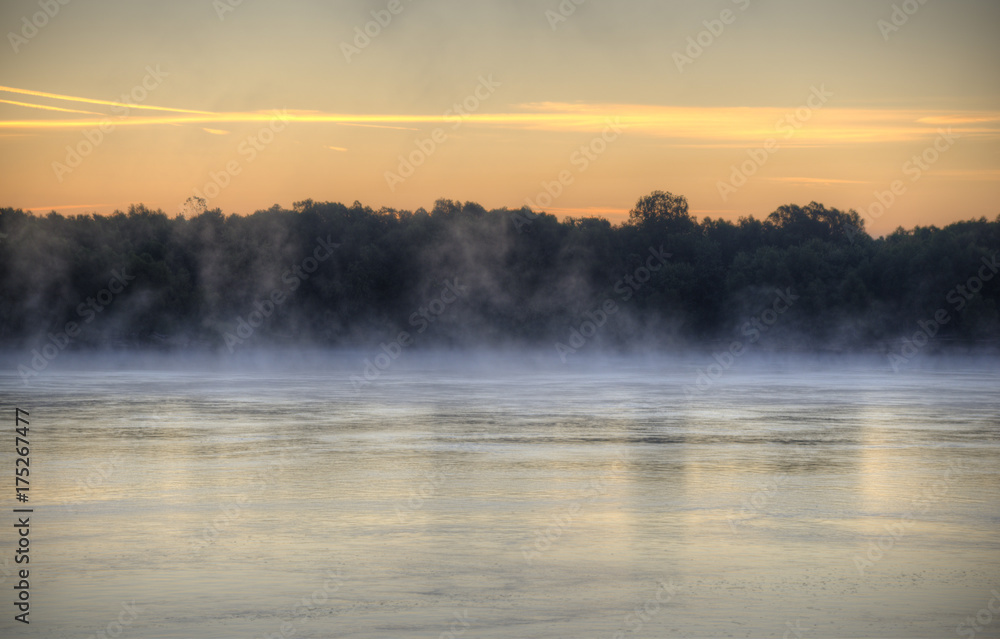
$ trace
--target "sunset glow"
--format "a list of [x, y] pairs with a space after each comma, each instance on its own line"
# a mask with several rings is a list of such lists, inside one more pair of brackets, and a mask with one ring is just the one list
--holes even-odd
[[[994, 33], [1000, 13], [995, 5], [969, 1], [964, 10], [927, 4], [898, 31], [884, 27], [893, 4], [853, 2], [783, 13], [743, 0], [702, 6], [639, 2], [612, 8], [586, 4], [555, 22], [548, 7], [515, 8], [490, 2], [474, 8], [443, 2], [410, 6], [368, 41], [356, 35], [373, 19], [367, 10], [336, 11], [307, 1], [280, 48], [265, 35], [287, 23], [282, 6], [262, 2], [221, 11], [210, 3], [166, 7], [140, 2], [143, 20], [183, 22], [187, 28], [166, 39], [139, 37], [146, 27], [132, 22], [110, 1], [63, 8], [36, 37], [11, 40], [0, 95], [0, 140], [4, 149], [0, 186], [6, 204], [36, 210], [55, 200], [61, 210], [107, 212], [140, 202], [174, 215], [189, 196], [203, 191], [261, 130], [268, 140], [208, 204], [236, 214], [307, 198], [414, 209], [445, 197], [516, 208], [527, 204], [564, 170], [574, 179], [549, 209], [558, 215], [598, 215], [618, 222], [640, 194], [660, 188], [687, 195], [698, 216], [763, 216], [782, 204], [814, 201], [863, 212], [916, 158], [931, 157], [905, 197], [868, 228], [879, 234], [903, 227], [997, 214], [1000, 126]], [[463, 51], [446, 70], [430, 73], [416, 64], [435, 41]], [[12, 34], [34, 5], [16, 1], [0, 11]], [[110, 41], [127, 31], [134, 63], [113, 55]], [[706, 29], [727, 8], [734, 20], [715, 36]], [[465, 30], [443, 32], [438, 15], [461, 19]], [[503, 52], [504, 41], [530, 40], [526, 53]], [[963, 22], [965, 29], [933, 31], [940, 19]], [[928, 151], [945, 134], [948, 150]], [[413, 177], [393, 179], [415, 162]]]

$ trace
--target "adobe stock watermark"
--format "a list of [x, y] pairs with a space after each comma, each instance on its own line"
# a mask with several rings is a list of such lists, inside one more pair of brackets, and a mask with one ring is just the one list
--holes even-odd
[[[889, 363], [895, 373], [911, 361], [935, 337], [942, 327], [950, 322], [952, 318], [947, 308], [938, 308], [931, 317], [917, 322], [918, 330], [909, 337], [904, 339], [899, 353], [892, 352], [888, 354]], [[997, 252], [989, 258], [982, 258], [982, 264], [976, 273], [962, 284], [956, 286], [947, 293], [945, 300], [952, 305], [954, 312], [959, 313], [984, 289], [985, 283], [991, 281], [1000, 271], [1000, 262]]]
[[202, 551], [215, 542], [222, 533], [243, 516], [243, 511], [263, 492], [276, 483], [290, 461], [288, 452], [282, 450], [276, 461], [269, 461], [266, 467], [256, 472], [252, 482], [247, 486], [247, 490], [237, 496], [229, 502], [219, 507], [219, 513], [209, 523], [204, 526], [201, 537], [192, 541], [194, 553]]
[[899, 31], [919, 10], [929, 0], [904, 0], [900, 5], [892, 4], [892, 11], [887, 19], [881, 18], [877, 20], [876, 25], [882, 35], [885, 42], [888, 42], [891, 34]]
[[587, 144], [581, 146], [570, 154], [569, 159], [570, 169], [564, 169], [558, 173], [555, 180], [542, 182], [540, 191], [534, 196], [524, 199], [528, 209], [514, 214], [512, 220], [518, 232], [522, 233], [524, 228], [539, 216], [537, 212], [549, 206], [564, 193], [566, 188], [574, 184], [576, 177], [587, 171], [595, 161], [608, 150], [611, 144], [618, 140], [626, 127], [621, 122], [620, 117], [605, 120], [606, 125], [600, 134], [591, 139]]
[[[325, 573], [322, 588], [317, 588], [311, 593], [305, 596], [292, 607], [290, 618], [284, 619], [276, 632], [260, 635], [258, 639], [288, 639], [296, 635], [299, 631], [298, 627], [308, 622], [308, 614], [319, 606], [324, 605], [329, 601], [331, 596], [338, 592], [344, 583], [344, 579], [340, 570], [333, 571], [328, 569]], [[352, 608], [356, 607], [357, 603]]]
[[93, 465], [85, 478], [76, 478], [76, 486], [75, 497], [67, 496], [65, 503], [69, 504], [74, 503], [82, 496], [91, 496], [104, 487], [109, 480], [124, 466], [125, 456], [120, 452], [116, 452], [106, 460]]
[[[915, 154], [905, 161], [901, 168], [903, 175], [908, 178], [911, 184], [918, 181], [940, 160], [944, 153], [951, 149], [961, 136], [955, 133], [950, 128], [938, 130], [938, 135], [933, 142], [922, 150], [919, 154]], [[891, 209], [898, 199], [907, 193], [909, 187], [904, 180], [898, 179], [890, 183], [887, 190], [876, 189], [873, 194], [874, 199], [869, 205], [862, 208], [861, 215], [874, 222]], [[848, 226], [845, 232], [853, 242], [855, 234], [860, 233], [860, 228]]]
[[121, 604], [121, 609], [116, 618], [109, 622], [105, 629], [97, 632], [96, 634], [88, 635], [87, 639], [112, 639], [120, 637], [138, 618], [144, 609], [137, 607], [134, 598], [130, 602]]
[[236, 345], [241, 345], [253, 336], [256, 331], [286, 300], [289, 295], [293, 293], [319, 269], [320, 265], [331, 257], [340, 244], [332, 242], [332, 238], [328, 235], [326, 239], [318, 237], [312, 255], [306, 257], [301, 262], [286, 269], [282, 275], [281, 280], [285, 285], [285, 290], [275, 289], [263, 300], [254, 300], [254, 310], [249, 312], [246, 318], [237, 316], [235, 331], [222, 334], [229, 353], [234, 353]]
[[23, 16], [21, 20], [21, 27], [18, 32], [8, 31], [8, 39], [15, 54], [19, 53], [22, 47], [39, 34], [40, 30], [47, 26], [59, 13], [63, 7], [69, 4], [73, 0], [38, 0], [37, 4], [41, 10], [29, 16]]
[[742, 502], [742, 507], [739, 513], [740, 519], [728, 518], [728, 523], [733, 533], [738, 533], [737, 524], [747, 520], [751, 514], [762, 512], [778, 491], [789, 479], [788, 474], [781, 474], [758, 489]]
[[770, 307], [743, 324], [741, 334], [748, 339], [746, 343], [739, 340], [732, 341], [727, 350], [713, 354], [714, 363], [703, 369], [699, 369], [693, 386], [684, 386], [685, 399], [690, 400], [712, 387], [746, 352], [747, 346], [756, 344], [766, 332], [775, 325], [779, 317], [788, 311], [800, 296], [793, 293], [789, 286], [784, 291], [778, 290]]
[[219, 196], [242, 171], [245, 166], [250, 164], [276, 139], [276, 135], [284, 131], [290, 118], [286, 109], [273, 110], [273, 116], [266, 125], [262, 126], [257, 132], [246, 137], [237, 146], [237, 152], [243, 159], [243, 163], [238, 159], [234, 159], [227, 162], [221, 171], [209, 171], [208, 175], [209, 181], [204, 184], [202, 188], [194, 188], [193, 197], [205, 203]]
[[[728, 197], [744, 186], [769, 160], [781, 147], [778, 138], [769, 138], [761, 146], [747, 150], [748, 159], [739, 164], [732, 164], [729, 181], [717, 181], [717, 190], [724, 203]], [[802, 106], [784, 116], [775, 123], [775, 130], [786, 140], [791, 139], [805, 124], [811, 120], [815, 112], [827, 104], [834, 94], [826, 90], [824, 83], [818, 87], [812, 86], [810, 94]]]
[[803, 639], [805, 635], [805, 632], [810, 629], [802, 627], [801, 620], [796, 619], [794, 622], [790, 621], [785, 621], [785, 627], [788, 629], [782, 634], [782, 639]]
[[[409, 331], [400, 331], [394, 340], [380, 344], [380, 352], [373, 358], [366, 358], [363, 362], [364, 366], [362, 376], [351, 375], [349, 379], [354, 386], [355, 395], [380, 378], [402, 354], [405, 349], [414, 343], [414, 337]], [[411, 314], [408, 320], [410, 326], [416, 329], [416, 334], [421, 334], [443, 315], [449, 306], [467, 295], [467, 287], [461, 284], [458, 278], [443, 281], [441, 292], [425, 306], [421, 306]]]
[[[423, 165], [450, 137], [444, 127], [436, 127], [428, 138], [418, 138], [414, 143], [415, 149], [404, 156], [399, 154], [396, 172], [386, 171], [384, 177], [391, 191], [395, 191], [398, 186], [414, 175], [416, 169]], [[472, 92], [461, 101], [456, 103], [443, 114], [444, 119], [450, 122], [452, 130], [458, 129], [467, 119], [481, 107], [482, 103], [489, 99], [502, 84], [494, 80], [492, 74], [487, 77], [480, 76], [479, 83]]]
[[[353, 45], [345, 40], [340, 43], [340, 48], [348, 63], [370, 45], [393, 21], [396, 16], [400, 15], [406, 8], [402, 0], [390, 0], [384, 9], [370, 11], [373, 19], [354, 28]], [[408, 5], [413, 0], [407, 0]]]
[[118, 104], [111, 107], [112, 112], [118, 115], [114, 118], [105, 118], [100, 121], [97, 127], [83, 130], [82, 139], [76, 145], [67, 145], [64, 162], [53, 161], [51, 166], [58, 183], [62, 183], [66, 176], [82, 165], [85, 159], [101, 146], [106, 139], [116, 128], [116, 123], [123, 121], [129, 116], [131, 108], [145, 101], [151, 92], [160, 86], [169, 73], [162, 71], [158, 65], [153, 68], [147, 64], [144, 78], [128, 92], [121, 94]]
[[[687, 45], [683, 52], [674, 52], [672, 58], [679, 72], [684, 73], [684, 67], [692, 64], [697, 59], [721, 37], [727, 27], [735, 23], [739, 14], [728, 8], [722, 10], [716, 19], [702, 21], [705, 28], [694, 36], [688, 36]], [[751, 0], [730, 0], [738, 7], [741, 12], [746, 10], [751, 4]]]
[[599, 478], [590, 480], [581, 492], [579, 498], [551, 516], [551, 522], [543, 528], [537, 528], [534, 532], [534, 542], [521, 548], [522, 555], [527, 565], [532, 565], [541, 555], [552, 547], [572, 525], [577, 517], [583, 512], [585, 507], [607, 493], [608, 482], [625, 471], [627, 461], [619, 455], [612, 463], [610, 469], [605, 471]]
[[212, 6], [221, 22], [225, 20], [227, 14], [234, 12], [239, 7], [243, 4], [244, 0], [212, 0]]
[[957, 475], [968, 468], [963, 460], [952, 460], [940, 479], [924, 489], [919, 496], [911, 500], [910, 509], [895, 521], [884, 525], [885, 534], [869, 540], [865, 554], [856, 554], [853, 558], [853, 562], [861, 577], [867, 576], [866, 571], [875, 567], [905, 536], [917, 522], [916, 516], [927, 514], [933, 505], [946, 497]]
[[[61, 502], [65, 505], [72, 505], [84, 498], [88, 498], [105, 492], [114, 478], [128, 465], [126, 455], [119, 451], [114, 451], [102, 461], [89, 464], [85, 475], [75, 478], [75, 490], [71, 493], [67, 492]], [[134, 436], [138, 433], [140, 437], [146, 436], [145, 429], [125, 428], [114, 428], [111, 432], [114, 439], [122, 440]], [[156, 410], [156, 418], [167, 419], [167, 413], [161, 410]]]
[[[69, 321], [56, 333], [48, 332], [48, 343], [31, 351], [32, 357], [28, 365], [20, 364], [17, 370], [25, 386], [29, 385], [31, 378], [36, 377], [69, 346], [73, 339], [80, 335], [81, 325], [74, 321]], [[125, 289], [135, 277], [128, 274], [126, 268], [112, 270], [107, 286], [76, 306], [76, 313], [84, 325], [89, 324], [113, 302]]]
[[666, 581], [662, 579], [656, 582], [656, 588], [653, 596], [624, 616], [624, 627], [619, 629], [612, 635], [612, 639], [624, 639], [630, 636], [638, 636], [642, 629], [656, 617], [663, 609], [665, 604], [670, 602], [681, 589], [671, 581]]
[[438, 639], [454, 639], [464, 634], [472, 624], [467, 610], [464, 610], [460, 613], [454, 613], [455, 620], [450, 623], [449, 629], [444, 631], [439, 635]]
[[994, 588], [989, 592], [992, 596], [986, 604], [973, 616], [968, 617], [956, 627], [956, 634], [960, 637], [966, 637], [969, 639], [973, 639], [980, 633], [993, 623], [996, 615], [1000, 615], [1000, 591]]
[[411, 488], [409, 498], [401, 505], [397, 505], [395, 511], [398, 523], [403, 524], [407, 523], [417, 511], [421, 510], [425, 506], [426, 502], [436, 496], [439, 488], [444, 484], [448, 476], [445, 472], [436, 471], [432, 473], [428, 473], [426, 479], [415, 489]]
[[560, 24], [565, 22], [576, 12], [578, 7], [584, 4], [588, 0], [561, 0], [554, 11], [550, 9], [545, 11], [544, 16], [548, 22], [552, 31], [555, 32]]
[[[567, 343], [555, 342], [555, 349], [563, 365], [568, 362], [567, 356], [576, 353], [588, 343], [606, 324], [611, 315], [617, 313], [619, 309], [614, 299], [609, 296], [602, 301], [595, 311], [588, 311], [583, 314], [584, 318], [579, 325], [570, 328]], [[653, 273], [660, 271], [672, 255], [664, 251], [661, 244], [660, 250], [650, 247], [645, 263], [619, 279], [612, 289], [623, 303], [631, 300], [635, 293], [651, 280]]]

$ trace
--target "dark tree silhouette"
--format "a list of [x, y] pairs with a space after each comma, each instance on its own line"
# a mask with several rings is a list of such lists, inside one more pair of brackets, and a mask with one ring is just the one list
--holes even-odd
[[[878, 349], [917, 332], [921, 324], [943, 311], [949, 318], [935, 334], [935, 345], [996, 344], [1000, 333], [1000, 217], [897, 231], [884, 238], [870, 238], [859, 215], [817, 204], [782, 206], [762, 220], [694, 219], [684, 197], [659, 190], [639, 199], [625, 224], [614, 225], [600, 218], [566, 218], [509, 209], [487, 210], [475, 203], [439, 199], [431, 210], [403, 211], [303, 200], [288, 210], [275, 206], [246, 216], [228, 215], [192, 200], [185, 215], [171, 217], [138, 204], [106, 216], [37, 215], [0, 208], [0, 345], [27, 349], [60, 334], [71, 321], [80, 329], [68, 347], [108, 346], [225, 347], [227, 336], [256, 312], [253, 344], [358, 344], [394, 338], [400, 330], [421, 331], [422, 344], [517, 343], [550, 346], [610, 298], [619, 308], [594, 339], [607, 345], [640, 344], [658, 346], [731, 339], [745, 322], [770, 306], [777, 289], [793, 291], [799, 298], [766, 338], [772, 345]], [[134, 279], [111, 299], [102, 293], [115, 271]], [[444, 310], [438, 301], [447, 282], [464, 293]]]

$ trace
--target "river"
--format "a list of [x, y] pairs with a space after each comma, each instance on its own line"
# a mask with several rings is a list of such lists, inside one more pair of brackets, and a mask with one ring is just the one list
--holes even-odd
[[[553, 356], [411, 352], [401, 356], [369, 383], [360, 384], [369, 353], [332, 352], [301, 359], [76, 358], [42, 373], [25, 386], [10, 366], [0, 378], [0, 405], [12, 445], [15, 406], [30, 412], [30, 503], [6, 502], [12, 508], [30, 506], [30, 625], [17, 623], [13, 604], [4, 604], [0, 635], [50, 637], [595, 637], [1000, 637], [1000, 614], [981, 615], [1000, 588], [1000, 370], [994, 361], [940, 358], [894, 373], [883, 358], [760, 358], [714, 369], [711, 356], [579, 358], [564, 366]], [[0, 536], [1, 556], [12, 559], [18, 534], [10, 510]], [[8, 603], [18, 579], [8, 558], [1, 574]], [[9, 445], [2, 459], [12, 469], [15, 457]]]

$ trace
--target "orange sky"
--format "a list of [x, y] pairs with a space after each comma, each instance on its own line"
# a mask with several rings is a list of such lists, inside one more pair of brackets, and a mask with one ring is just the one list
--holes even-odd
[[911, 13], [894, 13], [893, 2], [722, 0], [702, 3], [635, 1], [616, 3], [401, 1], [279, 3], [262, 0], [166, 3], [99, 0], [61, 5], [53, 16], [38, 14], [39, 4], [17, 0], [0, 9], [8, 35], [0, 80], [0, 205], [68, 213], [113, 211], [140, 202], [174, 215], [196, 194], [227, 212], [242, 213], [308, 198], [414, 209], [441, 197], [476, 201], [488, 207], [531, 205], [561, 215], [600, 215], [618, 222], [638, 197], [658, 188], [686, 195], [698, 216], [764, 216], [781, 204], [815, 201], [863, 213], [872, 232], [1000, 214], [999, 4], [967, 0], [907, 6]]

